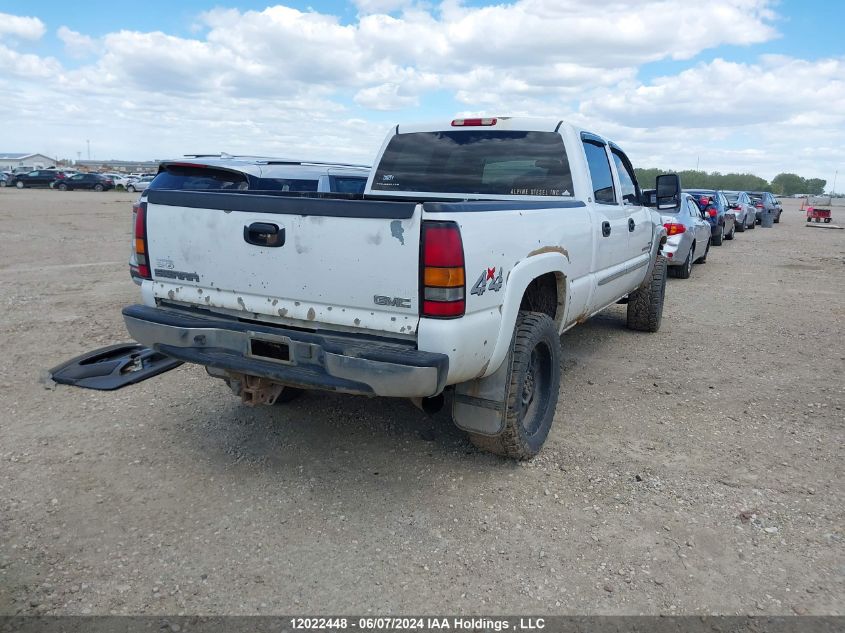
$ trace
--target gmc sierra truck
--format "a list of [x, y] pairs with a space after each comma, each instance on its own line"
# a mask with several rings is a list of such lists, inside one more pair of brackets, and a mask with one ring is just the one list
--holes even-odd
[[259, 190], [215, 191], [151, 189], [135, 212], [133, 276], [140, 280], [143, 303], [123, 309], [126, 327], [137, 341], [174, 358], [202, 365], [250, 405], [286, 402], [306, 389], [414, 399], [426, 412], [438, 409], [450, 389], [453, 420], [479, 448], [512, 458], [527, 460], [539, 452], [551, 428], [558, 399], [561, 357], [560, 334], [614, 303], [627, 302], [627, 327], [654, 333], [661, 324], [667, 266], [660, 249], [667, 236], [657, 209], [677, 206], [681, 187], [676, 175], [658, 176], [655, 190], [642, 192], [626, 154], [615, 143], [561, 121], [499, 117], [458, 119], [429, 125], [395, 126], [384, 142], [362, 195], [304, 194]]

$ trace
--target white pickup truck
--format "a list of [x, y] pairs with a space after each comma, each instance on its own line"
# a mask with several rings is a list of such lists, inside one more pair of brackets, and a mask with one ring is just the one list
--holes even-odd
[[614, 143], [555, 119], [483, 118], [392, 128], [382, 147], [362, 195], [297, 195], [268, 191], [207, 192], [152, 189], [136, 212], [133, 250], [144, 303], [123, 309], [126, 326], [135, 340], [175, 358], [205, 366], [209, 374], [222, 379], [248, 404], [284, 402], [306, 389], [413, 399], [428, 412], [442, 406], [444, 389], [450, 388], [454, 422], [481, 448], [516, 459], [528, 459], [539, 452], [552, 426], [560, 383], [560, 334], [611, 304], [627, 301], [627, 324], [630, 329], [655, 332], [660, 326], [667, 268], [660, 249], [666, 238], [658, 208], [678, 205], [680, 185], [676, 176], [659, 176], [655, 192], [642, 193], [628, 158]]

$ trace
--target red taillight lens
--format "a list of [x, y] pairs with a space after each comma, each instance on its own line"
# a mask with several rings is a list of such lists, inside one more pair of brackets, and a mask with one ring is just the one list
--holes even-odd
[[684, 233], [686, 229], [685, 225], [678, 223], [664, 223], [664, 227], [666, 228], [668, 236], [678, 235]]
[[421, 270], [421, 315], [425, 317], [444, 318], [462, 317], [465, 311], [465, 272], [462, 239], [458, 225], [453, 222], [424, 222], [422, 227]]
[[451, 125], [456, 127], [463, 126], [494, 126], [497, 122], [497, 118], [467, 118], [465, 119], [456, 119], [451, 122]]
[[140, 277], [146, 279], [152, 279], [149, 264], [149, 255], [147, 247], [146, 222], [146, 202], [133, 205], [134, 228], [133, 235], [133, 245], [136, 258], [136, 266], [134, 272]]
[[763, 208], [763, 204], [762, 203], [758, 203], [754, 206], [758, 209], [762, 209]]
[[718, 214], [717, 210], [713, 208], [710, 208], [708, 211], [708, 215], [711, 217], [716, 217]]

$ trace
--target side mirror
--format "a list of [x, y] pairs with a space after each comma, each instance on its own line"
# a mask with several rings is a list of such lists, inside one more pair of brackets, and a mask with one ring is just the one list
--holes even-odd
[[656, 200], [658, 209], [669, 209], [678, 207], [680, 204], [680, 194], [681, 190], [680, 179], [677, 174], [663, 174], [656, 177]]
[[649, 207], [654, 207], [657, 205], [656, 190], [652, 189], [648, 190], [643, 190], [642, 193], [643, 205]]

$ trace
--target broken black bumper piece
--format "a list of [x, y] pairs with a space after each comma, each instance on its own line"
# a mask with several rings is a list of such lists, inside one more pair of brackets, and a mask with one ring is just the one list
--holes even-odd
[[182, 361], [167, 356], [137, 343], [122, 343], [98, 349], [76, 357], [51, 369], [50, 374], [53, 381], [57, 383], [99, 390], [113, 390], [140, 382], [170, 370], [182, 364]]

